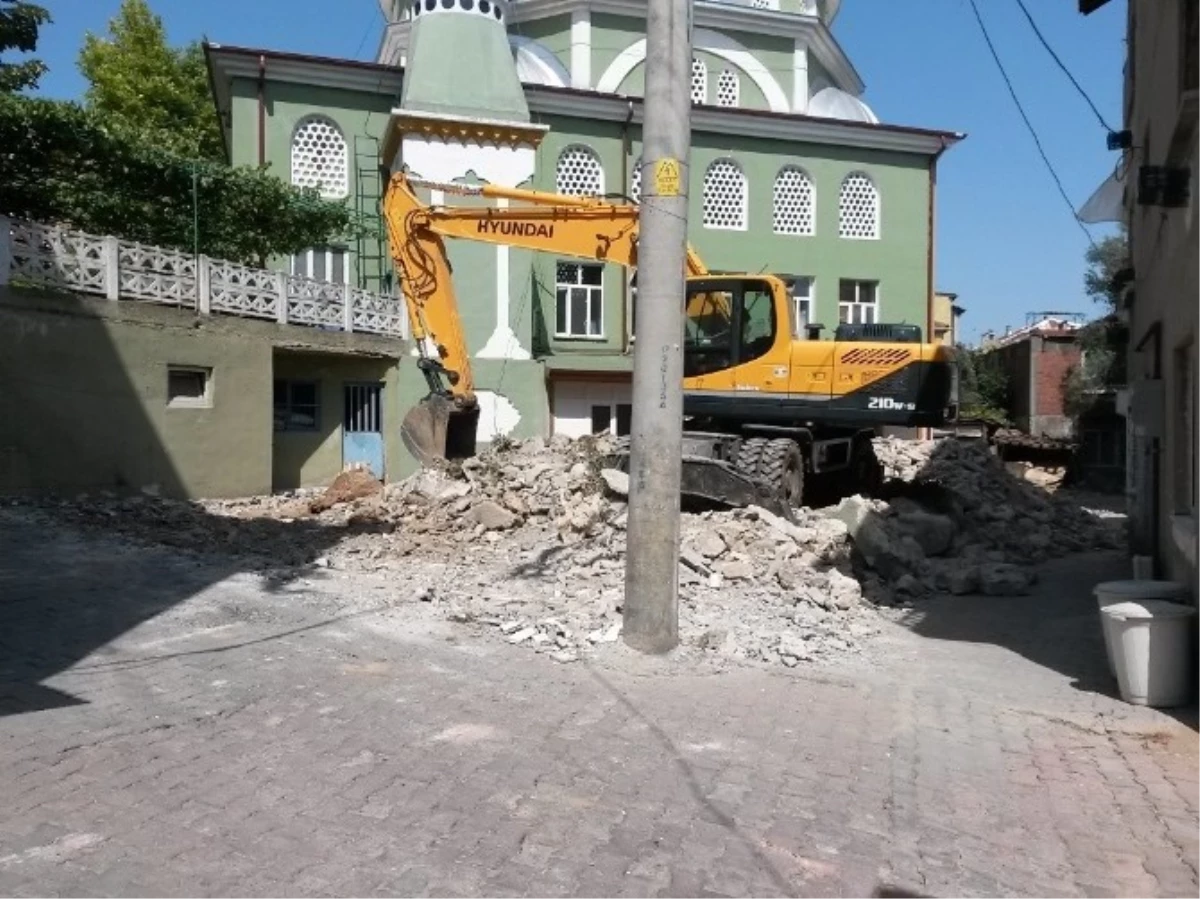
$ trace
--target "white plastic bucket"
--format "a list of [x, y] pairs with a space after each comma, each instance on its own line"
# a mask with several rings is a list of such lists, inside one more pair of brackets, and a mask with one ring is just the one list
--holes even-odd
[[1113, 651], [1117, 679], [1122, 699], [1128, 703], [1156, 707], [1182, 706], [1190, 701], [1194, 684], [1193, 643], [1195, 608], [1184, 604], [1152, 599], [1119, 603], [1107, 606], [1101, 612]]
[[[1156, 600], [1181, 600], [1187, 598], [1190, 591], [1186, 584], [1179, 582], [1142, 579], [1111, 581], [1098, 584], [1094, 589], [1099, 609], [1103, 611], [1106, 606], [1129, 601]], [[1114, 649], [1109, 638], [1108, 629], [1102, 622], [1109, 673], [1116, 677]]]

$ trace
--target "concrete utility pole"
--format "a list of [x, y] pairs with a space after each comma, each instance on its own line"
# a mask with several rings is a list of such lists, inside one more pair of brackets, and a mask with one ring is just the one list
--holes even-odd
[[643, 163], [638, 254], [637, 331], [634, 355], [629, 507], [623, 633], [626, 644], [643, 652], [666, 652], [678, 644], [678, 571], [679, 567], [683, 351], [691, 97], [690, 92], [692, 27], [691, 0], [654, 0], [648, 4], [643, 140]]

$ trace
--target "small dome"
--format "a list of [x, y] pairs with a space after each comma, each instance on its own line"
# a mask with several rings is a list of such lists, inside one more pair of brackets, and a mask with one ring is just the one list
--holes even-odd
[[816, 117], [879, 124], [879, 119], [867, 105], [857, 98], [836, 87], [824, 87], [810, 99], [807, 114]]

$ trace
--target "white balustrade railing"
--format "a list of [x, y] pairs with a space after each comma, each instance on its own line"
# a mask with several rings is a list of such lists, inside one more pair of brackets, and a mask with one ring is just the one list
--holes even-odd
[[271, 271], [59, 227], [0, 216], [0, 285], [14, 282], [48, 286], [119, 300], [136, 300], [192, 309], [201, 314], [230, 314], [328, 330], [369, 333], [402, 338], [408, 338], [408, 320], [401, 300], [344, 285]]

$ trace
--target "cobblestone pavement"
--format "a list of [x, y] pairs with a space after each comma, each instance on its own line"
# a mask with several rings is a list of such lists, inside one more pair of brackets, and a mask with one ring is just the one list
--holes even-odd
[[1113, 573], [1111, 557], [1072, 560], [1048, 571], [1040, 595], [1026, 600], [958, 600], [926, 604], [921, 618], [889, 625], [877, 648], [851, 668], [779, 672], [745, 667], [712, 673], [619, 652], [606, 662], [567, 665], [464, 632], [405, 601], [403, 584], [336, 573], [281, 582], [169, 553], [33, 529], [0, 510], [0, 764], [0, 892], [9, 895], [868, 895], [885, 886], [927, 895], [1197, 895], [1197, 741], [1192, 724], [1110, 699], [1087, 583]]

